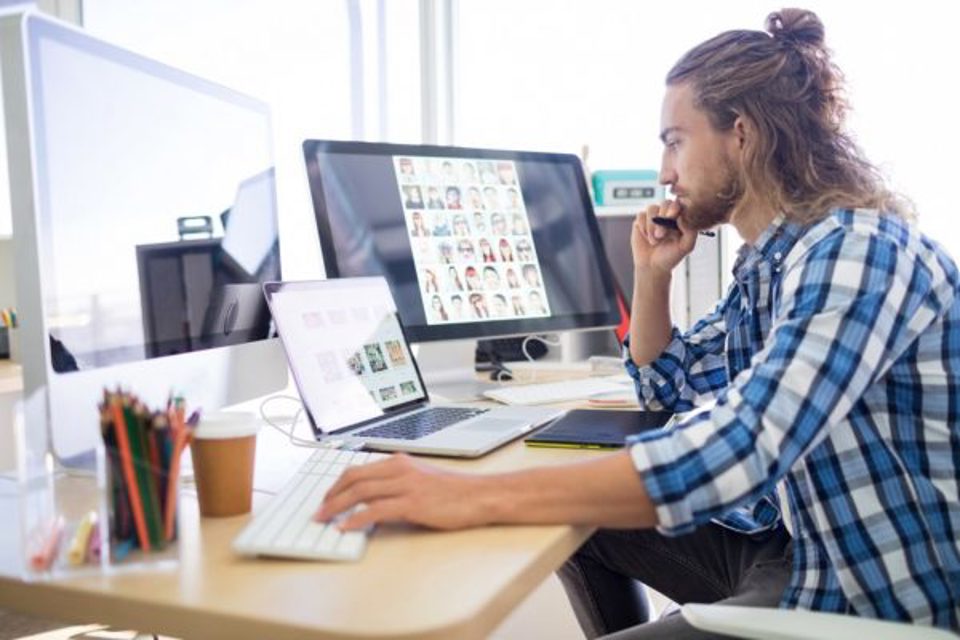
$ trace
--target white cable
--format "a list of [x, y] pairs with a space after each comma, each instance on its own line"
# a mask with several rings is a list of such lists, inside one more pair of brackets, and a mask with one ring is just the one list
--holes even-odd
[[[261, 417], [266, 423], [286, 436], [289, 442], [295, 446], [314, 448], [323, 448], [325, 445], [312, 439], [308, 440], [295, 435], [295, 430], [300, 417], [304, 412], [302, 401], [297, 397], [285, 395], [275, 395], [267, 398], [262, 402], [259, 409]], [[280, 425], [276, 423], [268, 417], [265, 411], [266, 404], [280, 399], [296, 402], [300, 407], [294, 415], [289, 424], [289, 429], [285, 429]]]
[[[561, 344], [559, 337], [552, 341], [547, 339], [547, 337], [542, 335], [530, 335], [525, 337], [521, 345], [521, 350], [526, 359], [531, 363], [533, 363], [534, 359], [528, 351], [528, 345], [531, 340], [536, 340], [546, 345], [559, 347]], [[535, 367], [531, 367], [532, 374], [530, 378], [530, 382], [535, 382], [537, 377], [537, 371]]]

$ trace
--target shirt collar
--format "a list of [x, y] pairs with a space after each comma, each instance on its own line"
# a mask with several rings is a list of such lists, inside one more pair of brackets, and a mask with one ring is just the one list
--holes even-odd
[[753, 271], [759, 263], [764, 262], [770, 264], [774, 270], [778, 270], [780, 265], [802, 233], [802, 225], [788, 222], [781, 212], [771, 222], [753, 244], [745, 243], [738, 249], [738, 255], [733, 268], [733, 275], [739, 282], [749, 273]]

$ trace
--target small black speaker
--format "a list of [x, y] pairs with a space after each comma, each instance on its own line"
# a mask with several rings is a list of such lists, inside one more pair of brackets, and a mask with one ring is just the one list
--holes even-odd
[[[503, 338], [478, 340], [476, 352], [476, 363], [522, 361], [528, 359], [523, 350], [523, 343], [526, 337]], [[526, 352], [532, 359], [539, 359], [548, 353], [548, 347], [542, 340], [532, 339], [527, 342]]]

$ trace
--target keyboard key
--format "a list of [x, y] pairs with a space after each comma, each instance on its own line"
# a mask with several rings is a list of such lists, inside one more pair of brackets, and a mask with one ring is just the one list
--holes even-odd
[[337, 552], [346, 556], [353, 556], [362, 552], [366, 537], [366, 532], [361, 530], [345, 532], [341, 535], [337, 548]]

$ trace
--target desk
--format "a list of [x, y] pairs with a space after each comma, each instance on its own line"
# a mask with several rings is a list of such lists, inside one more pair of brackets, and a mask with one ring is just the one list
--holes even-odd
[[[172, 571], [77, 578], [62, 581], [26, 583], [10, 577], [0, 577], [0, 607], [81, 622], [100, 622], [185, 638], [482, 638], [491, 632], [506, 615], [573, 553], [592, 531], [589, 527], [553, 526], [499, 526], [455, 532], [434, 532], [402, 526], [382, 526], [374, 533], [362, 562], [341, 564], [239, 558], [230, 551], [230, 543], [249, 517], [200, 520], [192, 491], [183, 493], [179, 568]], [[567, 462], [577, 457], [603, 455], [584, 451], [530, 449], [516, 442], [475, 461], [437, 460], [442, 466], [488, 472]], [[258, 440], [257, 486], [273, 485], [294, 471], [293, 461], [309, 455], [309, 450], [291, 447], [278, 432], [264, 430]], [[269, 496], [256, 493], [254, 509], [263, 508]]]

